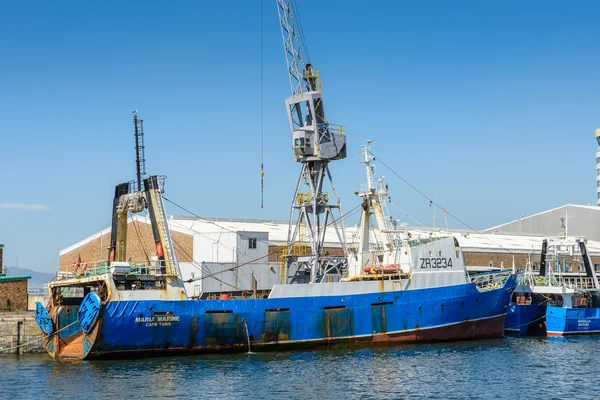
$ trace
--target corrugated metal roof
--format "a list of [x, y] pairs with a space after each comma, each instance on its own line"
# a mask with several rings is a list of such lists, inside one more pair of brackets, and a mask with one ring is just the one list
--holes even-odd
[[[248, 219], [208, 218], [183, 217], [177, 216], [168, 219], [172, 231], [193, 235], [195, 233], [201, 234], [220, 233], [225, 231], [236, 232], [267, 232], [269, 236], [269, 243], [275, 245], [281, 245], [287, 243], [288, 229], [288, 221], [283, 221]], [[464, 251], [477, 252], [539, 253], [543, 238], [551, 236], [497, 234], [484, 232], [480, 233], [472, 233], [461, 230], [447, 232], [456, 237]], [[89, 237], [61, 251], [61, 255], [69, 252], [97, 238], [101, 234], [110, 233], [110, 227]], [[327, 230], [325, 246], [330, 247], [338, 246], [337, 234], [334, 229]], [[590, 253], [594, 255], [600, 255], [600, 242], [588, 240], [587, 246]], [[345, 243], [351, 243], [357, 231], [357, 227], [345, 227]], [[431, 232], [421, 229], [408, 227], [407, 230], [416, 236], [429, 234]], [[134, 216], [133, 220], [149, 224], [149, 217]], [[600, 211], [600, 207], [590, 207], [596, 209]]]
[[576, 236], [585, 237], [591, 240], [600, 241], [600, 207], [568, 204], [549, 210], [528, 216], [484, 230], [485, 233], [496, 233], [512, 235], [544, 236], [557, 236], [563, 234], [568, 230], [569, 236]]

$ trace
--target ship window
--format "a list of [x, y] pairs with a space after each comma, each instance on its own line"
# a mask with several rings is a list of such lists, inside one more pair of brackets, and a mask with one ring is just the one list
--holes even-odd
[[248, 241], [248, 248], [251, 249], [256, 249], [257, 247], [257, 238], [249, 238]]

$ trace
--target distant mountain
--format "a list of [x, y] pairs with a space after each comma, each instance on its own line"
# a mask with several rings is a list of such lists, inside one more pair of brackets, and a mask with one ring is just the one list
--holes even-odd
[[8, 271], [4, 271], [5, 274], [9, 276], [31, 276], [31, 278], [28, 282], [28, 287], [31, 289], [41, 289], [47, 283], [55, 278], [55, 274], [45, 273], [40, 272], [28, 269], [16, 267], [7, 267]]

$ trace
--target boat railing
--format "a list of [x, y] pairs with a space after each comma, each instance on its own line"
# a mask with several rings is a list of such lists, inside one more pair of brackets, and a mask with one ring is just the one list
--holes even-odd
[[565, 277], [560, 279], [564, 286], [573, 289], [595, 289], [596, 287], [594, 279], [590, 277]]
[[483, 273], [479, 274], [470, 276], [471, 282], [476, 284], [477, 289], [481, 292], [491, 291], [502, 287], [511, 274], [511, 271], [499, 271], [501, 272]]
[[533, 286], [531, 287], [540, 286], [559, 286], [558, 279], [553, 275], [545, 276], [525, 275], [520, 278], [519, 285], [526, 286]]
[[582, 276], [558, 277], [554, 275], [543, 276], [527, 275], [521, 278], [519, 284], [525, 286], [560, 286], [575, 289], [596, 289], [595, 278]]
[[330, 132], [342, 135], [346, 134], [345, 133], [345, 126], [337, 124], [329, 123], [328, 125]]
[[76, 263], [72, 265], [60, 268], [56, 276], [56, 280], [77, 279], [111, 273], [114, 275], [136, 275], [159, 276], [163, 276], [167, 275], [165, 271], [166, 266], [164, 261], [151, 261], [150, 263], [143, 261], [135, 261], [121, 262], [117, 265], [108, 263], [108, 260], [100, 260], [102, 261]]

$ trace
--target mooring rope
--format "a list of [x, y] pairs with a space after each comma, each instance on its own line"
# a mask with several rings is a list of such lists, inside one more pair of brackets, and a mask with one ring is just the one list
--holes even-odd
[[[543, 319], [547, 317], [546, 316], [544, 313], [544, 315], [538, 318], [533, 320], [516, 326], [510, 327], [507, 329], [514, 329], [519, 328], [523, 326], [528, 325]], [[548, 305], [549, 301], [549, 299], [545, 299], [547, 300], [543, 302], [538, 304], [539, 305], [544, 305], [544, 304]]]
[[38, 342], [44, 339], [52, 337], [62, 331], [68, 328], [77, 323], [79, 322], [77, 321], [76, 321], [72, 323], [47, 336], [42, 336], [37, 339], [15, 346], [4, 348], [0, 348], [0, 352], [8, 351], [9, 350], [13, 350], [30, 344]]

